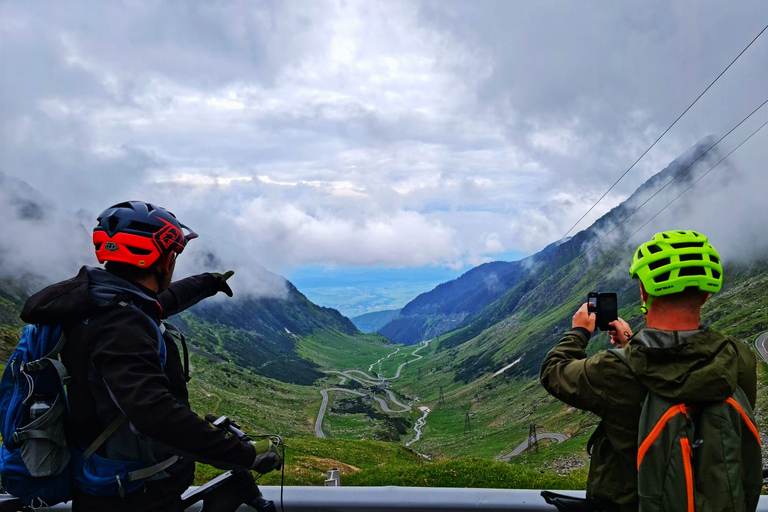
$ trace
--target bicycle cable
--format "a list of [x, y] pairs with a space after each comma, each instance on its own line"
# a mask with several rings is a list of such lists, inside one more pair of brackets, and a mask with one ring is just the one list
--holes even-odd
[[[284, 507], [284, 492], [285, 470], [285, 444], [281, 436], [276, 434], [247, 434], [252, 438], [270, 438], [268, 439], [276, 438], [281, 449], [281, 461], [282, 459], [281, 470], [280, 497], [281, 512], [285, 512]], [[254, 477], [254, 481], [258, 481], [264, 475], [260, 473], [258, 477]]]

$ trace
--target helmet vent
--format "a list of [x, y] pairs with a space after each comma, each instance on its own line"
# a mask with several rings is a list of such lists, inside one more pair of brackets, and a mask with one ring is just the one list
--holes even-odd
[[673, 248], [677, 249], [690, 248], [702, 248], [704, 244], [703, 242], [683, 242], [681, 243], [676, 243], [670, 244]]
[[151, 224], [145, 223], [138, 221], [132, 221], [128, 224], [127, 229], [141, 232], [152, 233], [156, 232], [158, 230], [157, 226]]
[[136, 247], [128, 246], [126, 246], [126, 249], [133, 254], [138, 255], [145, 256], [150, 254], [153, 252], [150, 250], [144, 249]]
[[682, 277], [683, 276], [693, 276], [702, 275], [706, 276], [706, 270], [702, 267], [685, 267], [681, 268], [678, 275]]
[[714, 269], [712, 269], [712, 272], [713, 278], [718, 279], [720, 278], [720, 272]]
[[654, 282], [659, 283], [660, 283], [664, 282], [668, 280], [670, 276], [670, 272], [666, 272], [657, 276], [654, 278]]
[[709, 257], [710, 261], [714, 263], [719, 263], [719, 259], [715, 256], [710, 254]]
[[125, 208], [133, 210], [134, 206], [129, 202], [123, 202], [112, 206], [110, 209], [120, 209]]
[[109, 217], [108, 220], [108, 225], [110, 234], [114, 234], [118, 225], [120, 221], [121, 220], [115, 217]]
[[662, 249], [656, 245], [649, 245], [647, 248], [650, 253], [657, 253], [662, 251]]
[[684, 254], [679, 256], [680, 261], [702, 261], [703, 259], [701, 254]]
[[672, 262], [670, 260], [669, 258], [665, 258], [660, 260], [649, 263], [648, 267], [649, 267], [650, 270], [654, 270], [663, 266], [668, 265]]

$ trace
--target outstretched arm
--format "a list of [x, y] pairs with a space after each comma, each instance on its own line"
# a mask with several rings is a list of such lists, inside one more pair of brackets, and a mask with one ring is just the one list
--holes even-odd
[[231, 297], [233, 292], [226, 282], [235, 272], [231, 270], [223, 274], [205, 273], [172, 282], [168, 289], [157, 297], [163, 311], [163, 319], [183, 311], [196, 304], [205, 298], [210, 297], [221, 291]]

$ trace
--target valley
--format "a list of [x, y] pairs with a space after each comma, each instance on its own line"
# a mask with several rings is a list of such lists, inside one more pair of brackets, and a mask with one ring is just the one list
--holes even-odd
[[[525, 488], [584, 488], [588, 466], [587, 441], [599, 421], [596, 416], [558, 402], [537, 381], [542, 359], [570, 327], [573, 314], [592, 290], [617, 292], [619, 314], [636, 331], [644, 326], [637, 284], [627, 276], [635, 232], [622, 222], [638, 203], [646, 200], [660, 181], [687, 171], [683, 178], [696, 179], [686, 165], [703, 150], [697, 146], [638, 188], [629, 198], [586, 229], [546, 247], [521, 261], [484, 263], [416, 298], [400, 309], [359, 319], [363, 328], [387, 333], [364, 332], [334, 309], [315, 304], [286, 279], [262, 269], [262, 278], [285, 288], [285, 296], [238, 295], [206, 301], [170, 319], [187, 336], [193, 377], [188, 386], [192, 408], [199, 414], [229, 415], [251, 433], [281, 435], [286, 441], [286, 484], [322, 485], [327, 469], [339, 468], [345, 485], [420, 485]], [[768, 329], [768, 262], [764, 254], [745, 255], [735, 248], [725, 248], [725, 288], [706, 303], [701, 323], [750, 345]], [[19, 313], [28, 295], [46, 283], [43, 277], [24, 274], [22, 278], [0, 278], [0, 353], [8, 357], [22, 328]], [[766, 365], [760, 363], [757, 414], [759, 432], [768, 436], [768, 399]], [[606, 333], [596, 333], [586, 350], [590, 355], [610, 347]], [[221, 471], [199, 464], [196, 483], [202, 483]], [[261, 482], [275, 485], [279, 476], [268, 473]], [[538, 449], [526, 449], [535, 430]], [[617, 233], [596, 250], [608, 231]]]

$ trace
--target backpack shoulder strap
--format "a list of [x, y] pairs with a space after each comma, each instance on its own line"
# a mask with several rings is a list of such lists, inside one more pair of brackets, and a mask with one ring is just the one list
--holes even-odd
[[84, 458], [90, 458], [95, 453], [100, 446], [104, 444], [109, 437], [116, 432], [122, 423], [127, 419], [122, 413], [116, 417], [104, 430], [91, 444], [84, 452]]
[[630, 365], [629, 364], [627, 357], [626, 352], [624, 348], [611, 348], [613, 349], [608, 349], [617, 356], [629, 369], [634, 374]]

